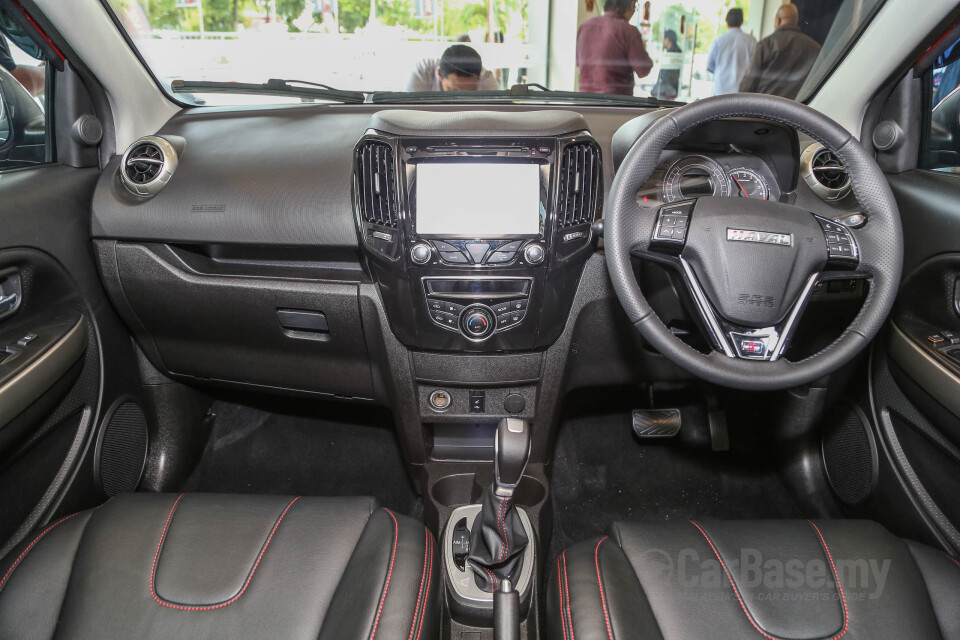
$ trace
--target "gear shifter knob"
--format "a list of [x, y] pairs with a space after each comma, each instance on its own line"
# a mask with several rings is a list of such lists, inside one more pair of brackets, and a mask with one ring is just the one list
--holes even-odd
[[504, 418], [499, 422], [494, 446], [495, 454], [495, 493], [500, 496], [512, 496], [523, 474], [529, 458], [531, 445], [530, 426], [526, 420], [515, 418]]

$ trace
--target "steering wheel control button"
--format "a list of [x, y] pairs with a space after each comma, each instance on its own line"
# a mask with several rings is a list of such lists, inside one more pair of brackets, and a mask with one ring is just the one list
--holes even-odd
[[458, 251], [454, 251], [452, 252], [441, 252], [441, 259], [445, 262], [455, 264], [468, 264], [469, 261], [465, 255]]
[[446, 411], [449, 407], [452, 401], [450, 394], [444, 390], [438, 389], [432, 392], [429, 397], [429, 402], [430, 406], [434, 411], [441, 412]]
[[489, 243], [466, 243], [465, 248], [473, 260], [474, 264], [482, 264], [483, 260], [490, 248]]
[[461, 330], [466, 337], [470, 339], [479, 341], [488, 337], [494, 332], [496, 325], [494, 315], [490, 309], [481, 305], [475, 305], [465, 309], [460, 320], [460, 326]]
[[470, 412], [473, 413], [485, 413], [485, 390], [470, 390], [469, 394]]
[[535, 265], [542, 263], [545, 258], [545, 250], [540, 244], [532, 243], [527, 246], [524, 250], [524, 257], [528, 264]]
[[836, 222], [817, 216], [818, 221], [823, 231], [828, 251], [828, 261], [833, 264], [843, 266], [855, 266], [859, 261], [859, 251], [851, 233], [846, 227]]
[[417, 243], [412, 247], [410, 252], [411, 260], [416, 264], [423, 265], [429, 262], [432, 255], [431, 247], [425, 243]]
[[693, 203], [688, 202], [684, 203], [674, 204], [661, 207], [658, 216], [652, 241], [662, 246], [677, 247], [682, 247], [685, 242]]

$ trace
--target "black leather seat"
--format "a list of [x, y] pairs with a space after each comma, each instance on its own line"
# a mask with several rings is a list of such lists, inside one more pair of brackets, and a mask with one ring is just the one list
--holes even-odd
[[143, 640], [151, 638], [272, 638], [402, 640], [438, 638], [438, 564], [435, 540], [422, 524], [377, 507], [373, 499], [254, 496], [133, 494], [114, 498], [99, 509], [78, 513], [48, 527], [0, 562], [0, 638], [109, 638]]
[[609, 537], [574, 545], [559, 556], [547, 592], [548, 637], [552, 640], [697, 639], [767, 638], [771, 640], [960, 639], [960, 564], [951, 557], [923, 545], [899, 539], [871, 521], [841, 521], [715, 521], [648, 524], [622, 523], [614, 525]]

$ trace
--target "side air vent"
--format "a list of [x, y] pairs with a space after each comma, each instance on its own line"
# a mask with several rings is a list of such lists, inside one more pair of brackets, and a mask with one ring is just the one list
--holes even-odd
[[808, 185], [818, 196], [825, 200], [836, 200], [844, 197], [850, 192], [850, 181], [845, 168], [835, 153], [817, 142], [808, 146], [801, 155], [801, 174]]
[[176, 169], [178, 164], [177, 152], [168, 140], [155, 136], [146, 136], [133, 143], [124, 154], [121, 161], [120, 172], [121, 181], [128, 190], [137, 195], [148, 197], [156, 195], [165, 186]]
[[388, 143], [373, 140], [362, 142], [357, 152], [357, 175], [359, 194], [359, 203], [362, 219], [366, 222], [392, 228], [397, 227], [398, 211], [398, 202], [393, 149]]
[[592, 143], [575, 143], [563, 149], [559, 178], [558, 221], [561, 228], [566, 228], [582, 224], [593, 223], [596, 213], [601, 176], [600, 152]]

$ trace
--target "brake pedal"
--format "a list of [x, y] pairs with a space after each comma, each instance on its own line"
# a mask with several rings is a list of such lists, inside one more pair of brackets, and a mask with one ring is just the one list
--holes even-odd
[[635, 434], [642, 439], [658, 439], [675, 437], [679, 432], [681, 427], [681, 411], [677, 409], [647, 409], [643, 410], [633, 410], [632, 415], [632, 427]]
[[724, 410], [712, 410], [708, 412], [708, 418], [711, 443], [711, 447], [713, 451], [728, 451], [730, 448], [730, 442], [726, 416]]

